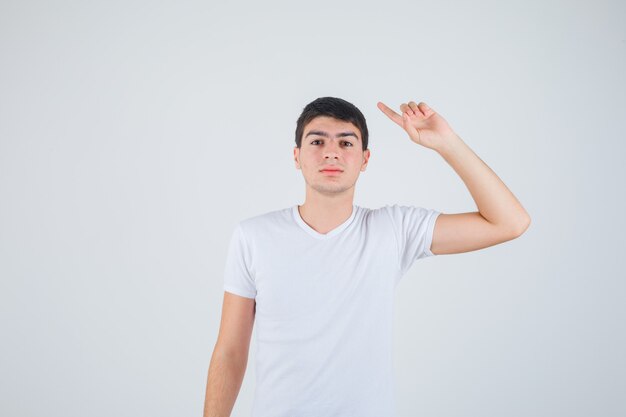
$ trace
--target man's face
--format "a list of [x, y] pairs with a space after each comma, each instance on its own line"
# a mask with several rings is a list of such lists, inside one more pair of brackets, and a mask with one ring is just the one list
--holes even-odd
[[[294, 155], [297, 169], [301, 169], [307, 186], [323, 194], [331, 195], [345, 192], [354, 186], [361, 171], [365, 171], [370, 154], [370, 149], [363, 151], [361, 134], [358, 128], [352, 123], [326, 116], [319, 116], [310, 121], [305, 127], [302, 135], [301, 148], [294, 147]], [[340, 171], [327, 171], [327, 169], [334, 169]]]

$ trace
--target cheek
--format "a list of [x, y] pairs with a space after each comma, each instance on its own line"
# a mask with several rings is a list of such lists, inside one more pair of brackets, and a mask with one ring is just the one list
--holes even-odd
[[302, 164], [307, 165], [315, 165], [316, 161], [318, 161], [320, 157], [319, 153], [314, 150], [307, 150], [307, 152], [300, 155], [300, 160]]
[[348, 155], [345, 156], [346, 161], [353, 165], [359, 165], [363, 162], [363, 158], [361, 154], [355, 153]]
[[307, 155], [301, 155], [300, 158], [300, 164], [302, 168], [307, 169], [310, 167], [315, 165], [313, 162], [312, 156], [309, 154]]

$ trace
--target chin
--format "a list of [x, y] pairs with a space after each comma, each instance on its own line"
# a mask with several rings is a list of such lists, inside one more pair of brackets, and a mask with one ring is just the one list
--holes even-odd
[[319, 185], [321, 184], [317, 184], [311, 187], [318, 192], [323, 193], [327, 193], [336, 194], [344, 192], [350, 189], [350, 188], [351, 187], [340, 184], [327, 184]]

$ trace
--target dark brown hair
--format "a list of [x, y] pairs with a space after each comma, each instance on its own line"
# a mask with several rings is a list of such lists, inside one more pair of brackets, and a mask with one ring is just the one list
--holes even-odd
[[368, 131], [365, 118], [360, 110], [351, 103], [339, 98], [331, 97], [321, 97], [306, 105], [298, 119], [295, 134], [296, 147], [300, 148], [303, 134], [305, 126], [312, 120], [319, 116], [327, 116], [352, 123], [358, 128], [361, 134], [363, 152], [367, 149], [368, 143]]

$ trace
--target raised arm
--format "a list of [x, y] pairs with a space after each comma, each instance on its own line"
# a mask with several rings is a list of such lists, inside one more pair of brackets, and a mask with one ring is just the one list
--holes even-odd
[[500, 179], [461, 139], [441, 116], [423, 102], [417, 104], [412, 101], [400, 106], [403, 115], [397, 113], [381, 102], [378, 103], [379, 109], [406, 131], [413, 142], [434, 150], [439, 153], [461, 178], [467, 187], [478, 208], [476, 212], [449, 214], [440, 214], [436, 221], [430, 250], [435, 254], [451, 254], [471, 251], [495, 245], [519, 237], [530, 225], [530, 216], [513, 194]]

